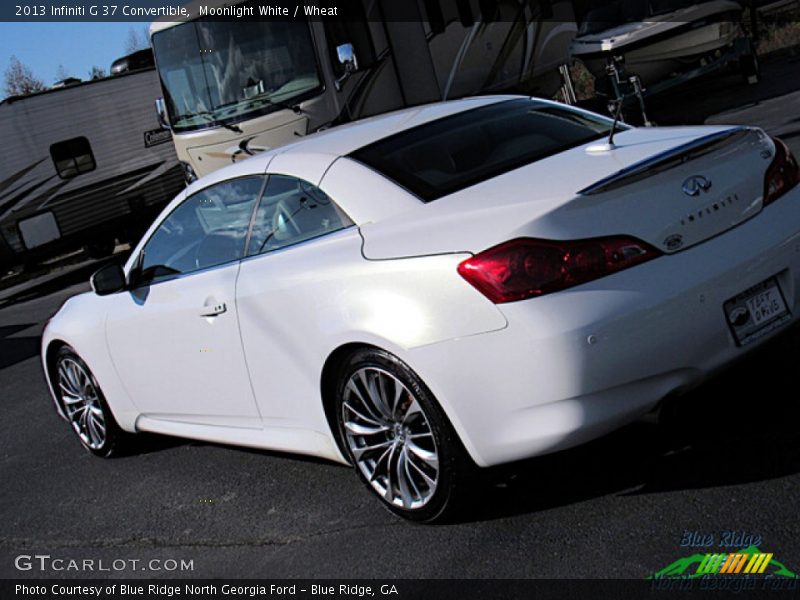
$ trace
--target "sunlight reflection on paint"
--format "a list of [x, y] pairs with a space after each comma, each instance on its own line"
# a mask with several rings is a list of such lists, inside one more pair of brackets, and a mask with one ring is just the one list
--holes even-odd
[[391, 293], [380, 291], [369, 293], [366, 299], [367, 312], [365, 326], [368, 331], [375, 331], [388, 338], [400, 341], [408, 346], [421, 338], [428, 326], [427, 319], [417, 303], [408, 298]]

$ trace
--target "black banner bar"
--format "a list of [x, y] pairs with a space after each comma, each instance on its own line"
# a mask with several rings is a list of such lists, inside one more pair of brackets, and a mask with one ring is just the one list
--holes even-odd
[[[379, 5], [391, 6], [393, 22], [418, 22], [421, 6], [428, 23], [437, 24], [458, 21], [466, 27], [475, 23], [514, 22], [524, 13], [527, 18], [537, 21], [565, 22], [565, 14], [573, 15], [579, 22], [592, 11], [608, 3], [601, 0], [421, 0], [372, 0], [249, 0], [222, 2], [215, 0], [188, 2], [184, 0], [4, 0], [0, 5], [0, 22], [151, 22], [156, 20], [183, 21], [200, 17], [219, 21], [284, 20], [305, 19], [309, 20], [374, 21], [384, 20]], [[800, 20], [800, 1], [796, 7], [791, 2], [786, 9], [769, 15], [772, 23]], [[649, 17], [660, 20], [680, 22], [684, 10]], [[645, 13], [635, 20], [647, 20]], [[732, 13], [731, 19], [739, 18]], [[624, 16], [613, 18], [628, 19]]]
[[47, 599], [64, 600], [170, 600], [193, 599], [262, 600], [358, 600], [362, 599], [399, 600], [434, 599], [481, 600], [513, 600], [517, 599], [560, 600], [578, 599], [583, 600], [637, 600], [653, 598], [676, 599], [714, 598], [719, 597], [800, 598], [798, 579], [729, 577], [722, 578], [638, 580], [351, 580], [121, 580], [83, 579], [1, 580], [0, 597], [4, 600]]

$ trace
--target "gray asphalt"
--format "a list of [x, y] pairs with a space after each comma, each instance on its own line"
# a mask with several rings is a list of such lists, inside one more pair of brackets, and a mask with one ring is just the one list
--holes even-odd
[[[145, 438], [138, 453], [112, 460], [100, 460], [85, 453], [52, 408], [37, 357], [40, 332], [46, 319], [71, 295], [86, 290], [87, 267], [13, 296], [0, 311], [0, 577], [358, 577], [373, 578], [644, 577], [697, 549], [679, 547], [685, 530], [714, 535], [717, 542], [724, 531], [733, 530], [762, 537], [761, 549], [800, 573], [800, 525], [796, 516], [800, 494], [800, 403], [796, 392], [800, 333], [793, 329], [686, 397], [666, 424], [640, 423], [581, 448], [496, 469], [485, 474], [462, 522], [439, 526], [410, 525], [392, 516], [367, 494], [349, 469], [324, 462], [271, 453], [157, 437]], [[750, 89], [729, 78], [704, 83], [653, 105], [651, 117], [661, 124], [711, 122], [755, 123], [783, 136], [800, 156], [800, 63], [784, 61], [766, 66], [763, 84]], [[36, 554], [65, 559], [104, 561], [106, 568], [116, 559], [192, 561], [192, 571], [93, 571], [17, 570], [15, 557]]]

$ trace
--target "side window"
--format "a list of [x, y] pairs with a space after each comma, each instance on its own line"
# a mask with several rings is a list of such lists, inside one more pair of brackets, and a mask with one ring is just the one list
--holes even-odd
[[298, 243], [336, 231], [353, 224], [328, 196], [318, 188], [302, 180], [293, 177], [281, 175], [270, 175], [256, 214], [247, 255], [259, 254]]
[[263, 183], [263, 177], [247, 177], [218, 184], [192, 195], [177, 207], [161, 224], [144, 247], [140, 280], [152, 282], [237, 260], [243, 256], [245, 240], [253, 210]]
[[84, 137], [78, 137], [53, 144], [50, 148], [50, 153], [59, 177], [62, 179], [70, 179], [80, 174], [94, 170], [96, 166], [95, 160], [88, 139]]

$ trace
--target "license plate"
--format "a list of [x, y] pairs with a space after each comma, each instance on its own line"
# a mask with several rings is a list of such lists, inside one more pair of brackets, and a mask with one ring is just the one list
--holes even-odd
[[755, 341], [777, 329], [791, 320], [791, 314], [788, 308], [777, 280], [773, 277], [743, 292], [724, 303], [724, 309], [727, 320], [738, 346], [743, 346]]

